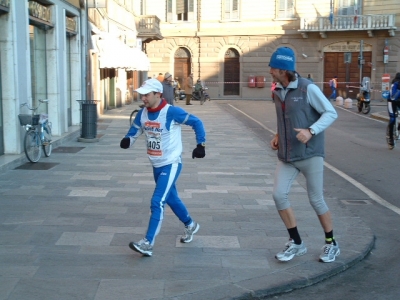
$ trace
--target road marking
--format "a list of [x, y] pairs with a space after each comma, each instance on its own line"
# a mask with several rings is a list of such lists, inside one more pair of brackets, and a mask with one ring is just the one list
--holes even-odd
[[364, 193], [374, 201], [400, 215], [400, 208], [397, 207], [388, 202], [370, 190], [366, 187], [349, 176], [326, 162], [324, 162], [324, 165], [332, 171], [334, 172], [352, 184]]
[[[324, 166], [326, 167], [356, 187], [362, 192], [366, 194], [370, 199], [383, 206], [400, 215], [400, 208], [393, 205], [376, 194], [360, 183], [343, 172], [334, 167], [328, 163], [324, 161]], [[273, 134], [277, 133], [270, 129], [260, 122], [239, 109], [230, 104], [228, 105], [240, 113], [241, 113], [258, 124], [263, 128], [267, 130]]]

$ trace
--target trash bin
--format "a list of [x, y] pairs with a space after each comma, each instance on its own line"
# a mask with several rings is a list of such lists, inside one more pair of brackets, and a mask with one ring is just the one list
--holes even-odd
[[81, 139], [96, 139], [97, 133], [97, 118], [98, 120], [97, 111], [97, 102], [99, 102], [99, 100], [76, 100], [80, 103], [81, 109]]

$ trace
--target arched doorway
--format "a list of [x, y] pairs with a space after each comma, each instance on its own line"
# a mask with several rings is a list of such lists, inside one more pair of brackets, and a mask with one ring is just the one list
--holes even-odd
[[181, 47], [176, 50], [174, 57], [174, 75], [175, 79], [177, 77], [180, 85], [183, 90], [184, 88], [184, 82], [191, 72], [190, 53], [186, 48]]
[[225, 52], [224, 67], [224, 95], [240, 95], [240, 64], [239, 60], [240, 56], [237, 50], [233, 49], [234, 48], [230, 48]]

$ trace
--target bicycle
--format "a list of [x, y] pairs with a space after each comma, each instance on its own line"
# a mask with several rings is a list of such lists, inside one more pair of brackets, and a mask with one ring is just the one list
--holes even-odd
[[139, 109], [137, 109], [133, 110], [131, 114], [130, 115], [129, 125], [132, 126], [134, 120], [136, 115], [139, 111], [140, 109], [144, 108], [144, 106], [146, 105], [143, 104], [139, 105]]
[[47, 114], [33, 114], [39, 107], [41, 103], [46, 103], [49, 101], [47, 100], [39, 100], [39, 104], [36, 108], [30, 107], [28, 103], [24, 103], [19, 106], [21, 107], [25, 106], [32, 111], [32, 114], [20, 114], [18, 115], [21, 127], [23, 125], [25, 129], [24, 146], [24, 151], [27, 158], [30, 162], [35, 163], [39, 161], [41, 154], [42, 148], [46, 157], [50, 157], [52, 150], [52, 134], [51, 130], [52, 124], [49, 122]]

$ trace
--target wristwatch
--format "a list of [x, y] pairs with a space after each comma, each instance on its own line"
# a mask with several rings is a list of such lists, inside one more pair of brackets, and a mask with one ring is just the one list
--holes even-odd
[[205, 147], [205, 143], [203, 142], [202, 141], [201, 146]]
[[315, 134], [315, 131], [311, 128], [308, 128], [308, 129], [312, 136], [316, 135]]

